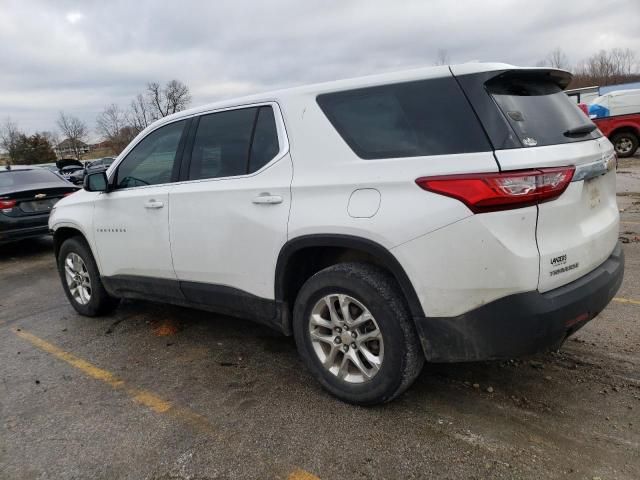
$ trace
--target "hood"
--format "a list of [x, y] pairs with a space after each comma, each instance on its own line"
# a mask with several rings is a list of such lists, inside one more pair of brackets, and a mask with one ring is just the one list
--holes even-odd
[[60, 170], [65, 167], [70, 166], [78, 166], [84, 169], [84, 165], [79, 161], [75, 159], [67, 158], [64, 159], [61, 159], [57, 161], [56, 162], [56, 167]]

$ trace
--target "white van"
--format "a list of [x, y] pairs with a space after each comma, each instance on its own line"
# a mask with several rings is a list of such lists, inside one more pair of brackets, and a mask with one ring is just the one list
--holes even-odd
[[590, 118], [601, 118], [620, 115], [640, 113], [640, 89], [634, 89], [630, 90], [623, 90], [613, 91], [597, 98], [592, 101], [589, 106], [589, 114]]

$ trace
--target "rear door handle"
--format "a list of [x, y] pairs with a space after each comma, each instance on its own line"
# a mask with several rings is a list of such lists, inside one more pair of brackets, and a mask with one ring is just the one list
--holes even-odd
[[282, 203], [283, 199], [281, 195], [272, 195], [268, 193], [262, 193], [257, 196], [253, 198], [252, 202], [255, 204], [277, 204]]
[[163, 208], [164, 204], [162, 201], [158, 201], [153, 199], [149, 199], [144, 205], [145, 208], [150, 209], [156, 209]]

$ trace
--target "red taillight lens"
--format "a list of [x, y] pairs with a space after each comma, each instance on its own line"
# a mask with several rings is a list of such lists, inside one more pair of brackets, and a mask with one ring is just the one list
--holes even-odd
[[77, 192], [75, 191], [70, 191], [72, 192], [68, 192], [63, 195], [65, 197], [66, 197], [75, 193]]
[[16, 204], [16, 200], [0, 200], [0, 209], [12, 209]]
[[575, 167], [565, 167], [547, 168], [496, 173], [487, 173], [424, 177], [417, 179], [416, 183], [425, 190], [458, 199], [467, 205], [474, 213], [478, 213], [524, 207], [553, 199], [561, 195], [567, 187], [574, 175]]

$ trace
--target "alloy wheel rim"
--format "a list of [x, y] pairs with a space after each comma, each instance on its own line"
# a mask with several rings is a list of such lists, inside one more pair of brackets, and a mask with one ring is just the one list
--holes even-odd
[[315, 354], [324, 368], [339, 379], [349, 383], [363, 383], [371, 380], [379, 371], [382, 366], [384, 355], [384, 342], [379, 326], [371, 313], [361, 302], [350, 296], [336, 293], [324, 296], [316, 303], [311, 312], [309, 322], [309, 334]]
[[72, 297], [78, 304], [85, 305], [90, 301], [92, 292], [90, 275], [84, 262], [78, 254], [72, 252], [67, 255], [64, 262], [65, 279]]

